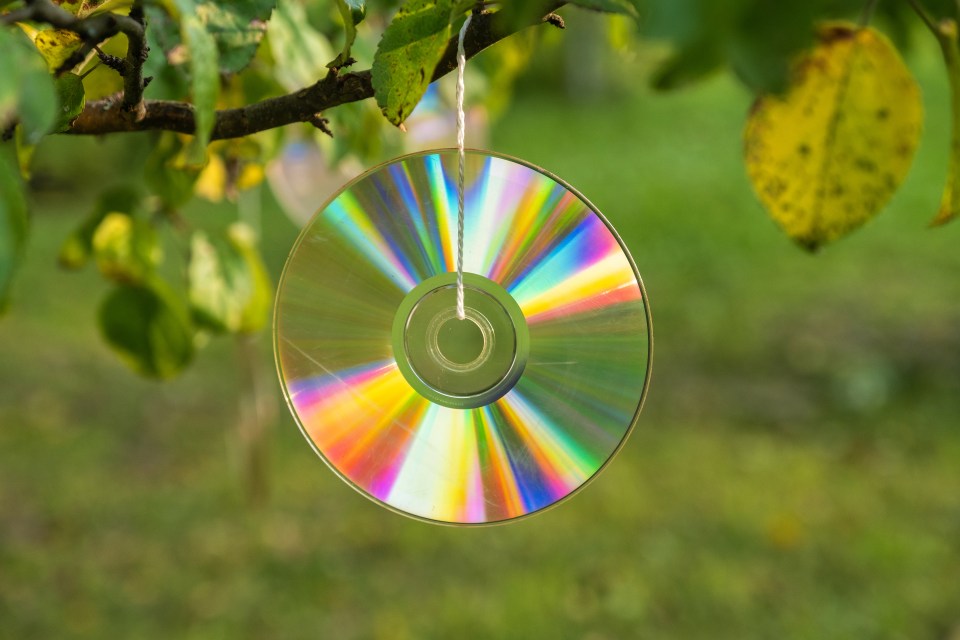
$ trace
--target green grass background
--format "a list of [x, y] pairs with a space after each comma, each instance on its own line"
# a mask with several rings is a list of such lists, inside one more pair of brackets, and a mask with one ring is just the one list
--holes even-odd
[[[90, 201], [86, 192], [38, 193], [31, 242], [11, 311], [0, 323], [0, 638], [817, 638], [895, 638], [957, 640], [960, 632], [960, 224], [929, 231], [946, 172], [948, 95], [936, 52], [928, 46], [909, 60], [923, 84], [929, 122], [910, 178], [889, 208], [865, 229], [812, 257], [793, 246], [766, 217], [750, 191], [741, 160], [741, 127], [751, 99], [730, 77], [720, 76], [684, 92], [658, 96], [644, 89], [644, 60], [622, 66], [622, 88], [591, 103], [528, 88], [495, 127], [492, 147], [546, 167], [580, 189], [612, 220], [631, 248], [652, 300], [656, 346], [654, 375], [646, 409], [625, 450], [599, 480], [565, 505], [518, 524], [485, 529], [449, 529], [412, 521], [377, 507], [340, 482], [310, 450], [277, 396], [277, 423], [269, 438], [270, 500], [256, 508], [245, 501], [235, 431], [241, 382], [232, 343], [216, 339], [182, 378], [164, 385], [136, 379], [99, 341], [94, 314], [106, 288], [95, 273], [63, 274], [55, 268], [56, 249]], [[266, 254], [276, 275], [297, 231], [265, 195]], [[64, 140], [58, 152], [84, 165], [82, 153], [104, 142]], [[196, 206], [190, 215], [230, 217], [231, 207]], [[265, 374], [271, 376], [268, 338], [259, 341]]]

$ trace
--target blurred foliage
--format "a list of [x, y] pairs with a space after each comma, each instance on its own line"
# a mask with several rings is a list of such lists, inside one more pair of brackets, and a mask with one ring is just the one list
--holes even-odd
[[[196, 198], [233, 201], [263, 181], [266, 167], [289, 143], [318, 145], [330, 163], [367, 164], [403, 148], [387, 124], [402, 125], [424, 97], [435, 67], [475, 3], [467, 0], [337, 0], [319, 3], [302, 0], [151, 0], [55, 3], [78, 19], [92, 21], [111, 13], [126, 17], [142, 3], [146, 14], [146, 39], [150, 49], [142, 70], [150, 79], [144, 98], [189, 102], [195, 116], [196, 136], [165, 132], [153, 134], [141, 158], [143, 172], [129, 185], [138, 192], [134, 208], [98, 206], [67, 240], [59, 257], [64, 265], [78, 267], [92, 254], [105, 278], [140, 287], [163, 281], [161, 301], [176, 299], [183, 308], [193, 307], [185, 323], [197, 346], [205, 343], [207, 332], [243, 333], [267, 323], [267, 296], [271, 285], [260, 273], [255, 238], [243, 248], [244, 260], [229, 259], [227, 228], [195, 230], [182, 227], [180, 211]], [[609, 29], [594, 30], [582, 40], [581, 78], [595, 77], [587, 92], [604, 91], [602, 77], [616, 72], [596, 64], [598, 41], [606, 39], [621, 56], [633, 56], [638, 48], [661, 42], [667, 50], [649, 79], [655, 89], [668, 90], [698, 82], [727, 67], [761, 98], [754, 122], [780, 99], [799, 101], [812, 59], [840, 69], [806, 92], [823, 108], [803, 126], [817, 152], [806, 156], [806, 172], [846, 182], [853, 166], [889, 167], [896, 162], [888, 145], [871, 144], [862, 132], [860, 111], [849, 107], [858, 100], [891, 113], [902, 113], [896, 104], [872, 105], [871, 101], [905, 100], [907, 96], [889, 88], [897, 83], [886, 60], [877, 60], [874, 84], [853, 83], [859, 96], [848, 96], [852, 67], [872, 64], [860, 46], [843, 61], [838, 54], [813, 49], [817, 23], [836, 18], [858, 19], [857, 31], [869, 22], [890, 33], [900, 49], [908, 45], [917, 10], [944, 47], [956, 105], [960, 105], [960, 54], [956, 54], [957, 4], [951, 0], [926, 0], [916, 8], [905, 0], [795, 0], [773, 3], [762, 0], [572, 0], [566, 15], [571, 24], [589, 17], [580, 10], [619, 15]], [[4, 300], [24, 241], [19, 192], [30, 174], [36, 146], [47, 133], [67, 130], [89, 102], [121, 91], [128, 40], [122, 32], [100, 43], [86, 42], [84, 29], [21, 19], [0, 30], [4, 67], [14, 71], [0, 78], [0, 125], [16, 147], [17, 163], [0, 163], [6, 197], [3, 222], [4, 250], [0, 300]], [[331, 74], [347, 73], [353, 65], [371, 67], [376, 99], [339, 106], [313, 123], [334, 132], [332, 143], [310, 124], [262, 132], [237, 141], [210, 143], [218, 109], [236, 108], [302, 89]], [[487, 102], [494, 114], [505, 108], [512, 84], [530, 60], [544, 29], [521, 31], [558, 5], [552, 0], [510, 1], [485, 9], [496, 12], [497, 28], [514, 34], [471, 63], [471, 100]], [[790, 163], [778, 165], [771, 155], [755, 154], [748, 161], [752, 174], [766, 176], [757, 187], [762, 200], [793, 236], [809, 247], [838, 237], [877, 213], [910, 165], [901, 161], [881, 189], [885, 194], [867, 207], [812, 205], [808, 222], [794, 224], [783, 207], [800, 207], [792, 190], [787, 204], [769, 199], [771, 175], [797, 173]], [[956, 106], [952, 169], [937, 221], [945, 222], [960, 212], [960, 190], [953, 187], [960, 157], [960, 108]], [[764, 137], [792, 141], [794, 117], [766, 119]], [[161, 268], [157, 256], [174, 253], [193, 256], [180, 274]], [[35, 4], [17, 0], [0, 5], [3, 14], [21, 15]], [[880, 137], [896, 138], [897, 118], [875, 123]], [[158, 373], [162, 368], [143, 365], [155, 357], [144, 350], [140, 373]], [[859, 148], [857, 158], [843, 160], [846, 148]], [[214, 279], [210, 286], [198, 286], [199, 273]], [[126, 341], [128, 351], [149, 341]], [[853, 122], [845, 129], [836, 123], [846, 116]], [[828, 188], [822, 179], [812, 192]], [[756, 135], [747, 144], [756, 151]]]
[[[540, 66], [523, 76], [510, 108], [492, 128], [492, 147], [548, 168], [586, 194], [620, 231], [644, 277], [654, 311], [657, 357], [650, 397], [627, 446], [597, 481], [564, 506], [515, 525], [476, 530], [431, 527], [382, 510], [350, 489], [317, 459], [288, 414], [270, 434], [270, 502], [250, 510], [237, 480], [244, 452], [223, 430], [238, 419], [237, 397], [250, 397], [231, 339], [211, 340], [179, 378], [157, 385], [133, 376], [103, 348], [93, 311], [106, 292], [93, 268], [65, 277], [51, 269], [61, 242], [80, 221], [76, 211], [94, 209], [97, 185], [128, 181], [155, 140], [150, 134], [94, 140], [60, 136], [37, 149], [32, 240], [18, 277], [20, 295], [0, 332], [0, 639], [29, 638], [335, 638], [339, 640], [465, 638], [895, 640], [953, 640], [960, 631], [960, 437], [959, 226], [929, 232], [925, 213], [936, 208], [948, 153], [949, 95], [935, 44], [921, 39], [905, 60], [921, 82], [928, 118], [913, 169], [885, 214], [833, 250], [812, 257], [791, 247], [752, 196], [740, 159], [740, 122], [752, 97], [723, 72], [686, 91], [655, 95], [642, 85], [663, 56], [658, 50], [607, 59], [631, 82], [592, 102], [571, 101], [561, 89], [544, 90]], [[266, 191], [250, 190], [233, 203], [195, 199], [181, 208], [178, 222], [164, 222], [165, 275], [173, 279], [187, 263], [177, 225], [219, 236], [262, 195], [262, 256], [276, 278], [298, 230]], [[568, 35], [553, 31], [555, 40], [540, 47], [533, 64], [562, 69]], [[117, 162], [86, 166], [82, 182], [51, 182], [52, 166], [71, 177], [76, 161], [98, 153]], [[268, 379], [274, 409], [285, 411], [277, 386]], [[272, 376], [270, 357], [262, 352], [256, 368]]]
[[99, 321], [104, 338], [117, 354], [137, 372], [148, 377], [169, 378], [179, 373], [193, 358], [193, 331], [185, 308], [163, 281], [150, 280], [136, 285], [123, 284], [117, 287], [107, 296], [100, 308]]

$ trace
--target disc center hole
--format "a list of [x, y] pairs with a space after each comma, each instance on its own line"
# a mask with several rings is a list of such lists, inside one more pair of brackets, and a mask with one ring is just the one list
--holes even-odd
[[441, 324], [437, 336], [437, 347], [442, 356], [451, 362], [462, 365], [471, 363], [478, 359], [484, 351], [485, 337], [481, 328], [472, 318], [468, 317], [462, 320], [454, 317]]

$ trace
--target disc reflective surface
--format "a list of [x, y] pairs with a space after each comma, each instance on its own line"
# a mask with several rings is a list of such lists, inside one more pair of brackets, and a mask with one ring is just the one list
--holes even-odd
[[622, 446], [639, 413], [649, 379], [651, 331], [645, 293], [632, 259], [609, 224], [581, 195], [546, 172], [513, 159], [481, 152], [466, 153], [464, 272], [466, 320], [456, 318], [457, 153], [451, 150], [407, 156], [369, 171], [345, 187], [306, 225], [291, 253], [279, 285], [275, 321], [275, 351], [286, 399], [304, 435], [331, 468], [358, 490], [389, 508], [418, 518], [445, 523], [476, 524], [514, 519], [550, 507], [588, 482]]

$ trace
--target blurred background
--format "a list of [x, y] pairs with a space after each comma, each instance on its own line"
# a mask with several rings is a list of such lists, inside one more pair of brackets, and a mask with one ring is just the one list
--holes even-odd
[[[950, 100], [936, 44], [919, 39], [906, 60], [923, 86], [928, 125], [909, 179], [885, 212], [867, 227], [813, 256], [797, 248], [769, 220], [750, 191], [741, 156], [741, 130], [753, 97], [724, 72], [682, 92], [655, 93], [645, 87], [660, 52], [633, 44], [591, 46], [591, 35], [610, 28], [610, 21], [579, 13], [565, 34], [540, 43], [510, 102], [475, 113], [472, 129], [490, 148], [541, 165], [583, 192], [612, 221], [630, 247], [651, 297], [656, 345], [653, 380], [645, 410], [626, 448], [597, 481], [559, 508], [512, 525], [475, 529], [444, 528], [406, 519], [372, 504], [335, 477], [306, 444], [282, 401], [272, 362], [270, 337], [212, 340], [182, 377], [162, 384], [137, 378], [102, 344], [95, 311], [107, 288], [95, 271], [65, 274], [56, 267], [58, 247], [93, 204], [92, 181], [131, 179], [141, 144], [134, 135], [106, 140], [56, 138], [38, 151], [30, 245], [11, 307], [0, 328], [0, 638], [134, 637], [139, 638], [859, 638], [960, 640], [960, 224], [929, 230], [946, 175]], [[263, 250], [275, 282], [297, 233], [296, 197], [271, 168], [271, 180], [232, 203], [193, 202], [183, 217], [224, 226], [240, 214], [262, 228]], [[330, 192], [369, 163], [308, 172]], [[116, 161], [91, 167], [90, 153]], [[396, 146], [382, 145], [379, 160], [391, 158]]]

